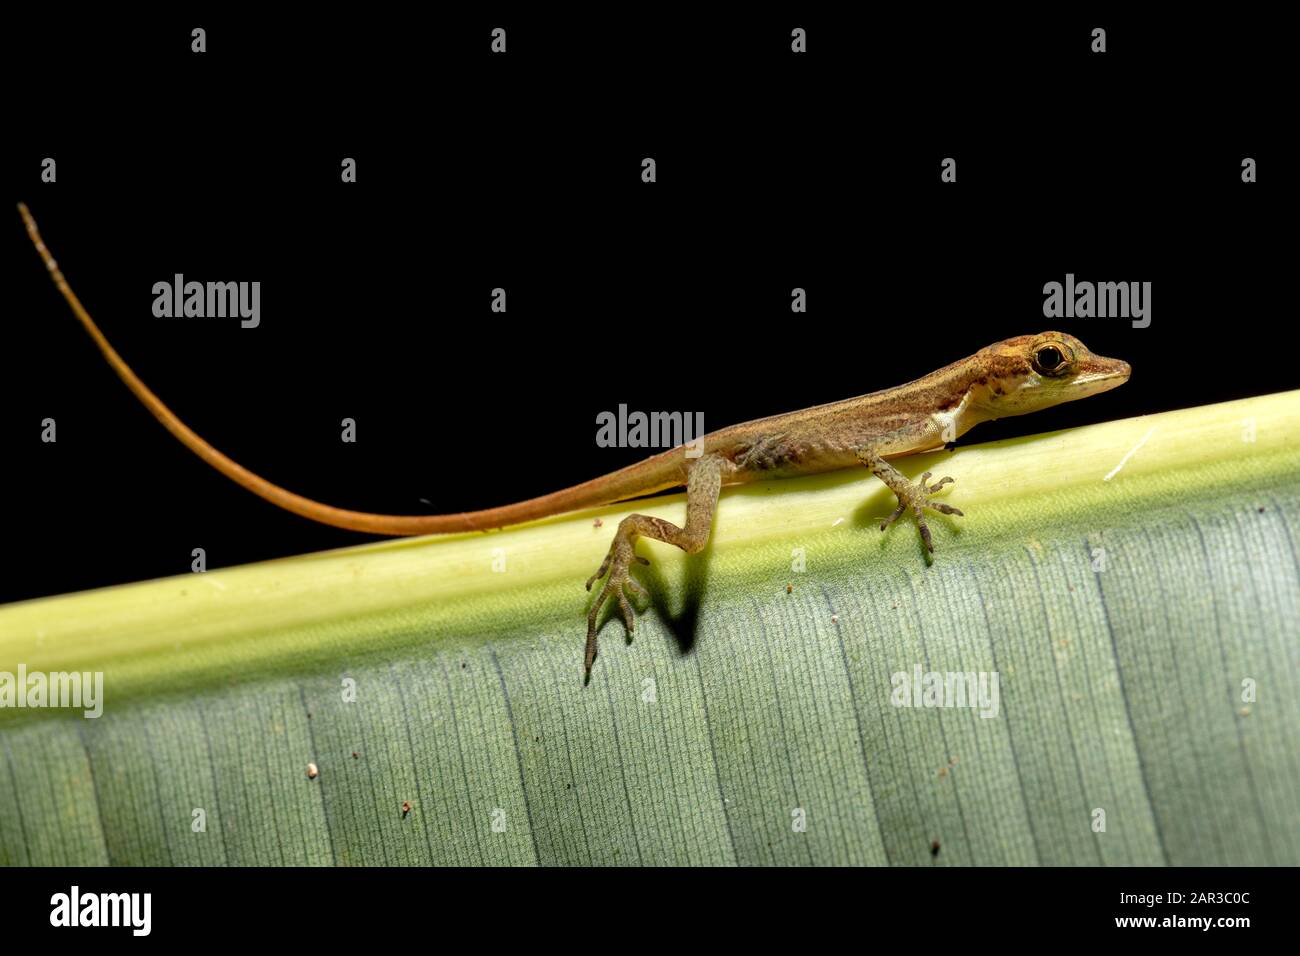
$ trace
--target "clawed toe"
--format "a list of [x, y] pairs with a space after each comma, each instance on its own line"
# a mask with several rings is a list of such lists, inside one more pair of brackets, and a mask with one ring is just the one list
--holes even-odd
[[596, 572], [587, 579], [586, 584], [586, 590], [590, 591], [594, 582], [603, 577], [609, 568], [611, 558], [607, 557]]
[[884, 521], [880, 524], [880, 530], [883, 532], [892, 524], [898, 520], [906, 510], [907, 506], [905, 502], [900, 501], [899, 505], [891, 515]]
[[931, 476], [931, 472], [925, 472], [921, 477], [919, 484], [923, 493], [931, 495], [936, 493], [947, 484], [956, 483], [952, 477], [946, 476], [934, 484], [927, 486], [926, 482]]
[[623, 589], [620, 589], [617, 598], [621, 613], [626, 627], [629, 633], [633, 632], [635, 628], [635, 617], [630, 604], [625, 594]]

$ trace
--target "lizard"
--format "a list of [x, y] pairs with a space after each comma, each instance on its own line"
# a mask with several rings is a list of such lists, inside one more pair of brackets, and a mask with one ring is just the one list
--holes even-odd
[[1107, 391], [1129, 380], [1130, 364], [1093, 353], [1075, 336], [1055, 331], [1006, 338], [909, 383], [856, 397], [721, 428], [694, 442], [658, 453], [637, 463], [565, 489], [512, 504], [477, 511], [439, 515], [388, 515], [345, 510], [304, 497], [270, 482], [233, 461], [189, 428], [142, 382], [110, 344], [67, 283], [25, 204], [18, 207], [30, 237], [60, 293], [116, 374], [168, 431], [217, 471], [275, 505], [310, 520], [353, 531], [394, 536], [487, 531], [642, 497], [685, 485], [687, 498], [685, 526], [636, 512], [621, 520], [604, 560], [586, 583], [587, 591], [602, 577], [605, 582], [588, 609], [583, 681], [588, 681], [596, 657], [599, 611], [611, 599], [617, 603], [629, 635], [635, 631], [635, 615], [629, 599], [648, 596], [630, 572], [634, 563], [650, 564], [634, 550], [638, 538], [653, 538], [695, 555], [707, 544], [723, 486], [864, 466], [896, 495], [898, 506], [880, 525], [882, 533], [907, 512], [915, 520], [926, 552], [934, 553], [933, 539], [923, 512], [965, 516], [957, 507], [934, 499], [937, 492], [955, 480], [947, 476], [929, 485], [930, 471], [911, 481], [890, 460], [942, 448], [979, 423], [1024, 414]]

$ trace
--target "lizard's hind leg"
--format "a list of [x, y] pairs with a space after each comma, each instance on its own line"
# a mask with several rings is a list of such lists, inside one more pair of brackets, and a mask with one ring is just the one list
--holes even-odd
[[707, 544], [721, 486], [721, 461], [715, 457], [707, 456], [699, 459], [690, 466], [687, 483], [687, 519], [684, 527], [679, 527], [661, 518], [639, 514], [630, 515], [621, 521], [609, 550], [599, 569], [585, 584], [590, 591], [593, 583], [609, 573], [604, 585], [591, 606], [587, 616], [588, 626], [584, 665], [585, 677], [589, 678], [596, 655], [599, 612], [610, 597], [616, 599], [629, 634], [634, 631], [635, 615], [627, 594], [645, 595], [645, 589], [630, 576], [629, 570], [633, 561], [649, 565], [648, 560], [635, 554], [635, 541], [638, 536], [653, 538], [677, 546], [690, 555], [696, 553]]

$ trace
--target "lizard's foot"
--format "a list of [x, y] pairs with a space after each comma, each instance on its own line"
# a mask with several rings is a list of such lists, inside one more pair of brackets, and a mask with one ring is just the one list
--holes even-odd
[[916, 482], [905, 485], [901, 491], [895, 489], [900, 504], [889, 518], [881, 524], [881, 531], [884, 531], [908, 510], [912, 512], [927, 550], [932, 554], [934, 550], [931, 534], [923, 516], [924, 508], [945, 514], [964, 516], [963, 512], [957, 508], [941, 502], [933, 501], [932, 497], [944, 486], [955, 481], [950, 477], [944, 477], [932, 485], [926, 485], [933, 473], [926, 471]]
[[620, 526], [608, 553], [597, 572], [587, 580], [586, 587], [589, 592], [594, 582], [608, 574], [605, 584], [592, 604], [587, 616], [588, 626], [584, 665], [584, 677], [588, 680], [596, 656], [598, 620], [601, 609], [611, 596], [617, 600], [628, 634], [634, 633], [635, 621], [633, 606], [628, 599], [629, 595], [645, 596], [647, 592], [637, 581], [630, 576], [629, 569], [632, 562], [649, 565], [648, 559], [635, 555], [635, 541], [633, 535]]

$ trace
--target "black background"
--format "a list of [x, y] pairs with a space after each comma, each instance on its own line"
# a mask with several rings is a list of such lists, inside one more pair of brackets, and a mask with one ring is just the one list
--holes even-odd
[[[1027, 943], [1065, 936], [1073, 943], [1160, 942], [1181, 952], [1223, 952], [1283, 940], [1291, 896], [1283, 868], [1000, 868], [992, 879], [957, 867], [892, 867], [887, 874], [818, 870], [801, 870], [794, 885], [789, 874], [766, 868], [622, 869], [613, 882], [604, 870], [573, 868], [550, 872], [460, 869], [454, 871], [367, 867], [362, 880], [345, 868], [127, 868], [93, 870], [56, 867], [0, 872], [6, 903], [6, 941], [71, 946], [109, 943], [168, 946], [201, 938], [206, 944], [290, 943], [300, 949], [355, 944], [373, 949], [377, 938], [402, 931], [432, 940], [476, 934], [523, 950], [543, 943], [575, 944], [645, 938], [688, 941], [707, 951], [759, 948], [781, 933], [794, 933], [813, 949], [827, 949], [855, 937], [905, 952], [944, 949], [978, 940], [994, 952], [1017, 951]], [[81, 893], [151, 892], [151, 936], [136, 939], [127, 928], [50, 927], [51, 897], [76, 885]], [[1163, 905], [1121, 904], [1121, 894], [1167, 895], [1171, 892], [1247, 896], [1248, 903]], [[1249, 918], [1250, 927], [1160, 928], [1116, 926], [1116, 918]]]
[[[72, 287], [134, 370], [194, 429], [245, 466], [292, 490], [344, 508], [415, 515], [491, 507], [554, 490], [635, 461], [642, 452], [595, 446], [596, 413], [617, 408], [702, 411], [708, 429], [903, 383], [1001, 338], [1057, 327], [1135, 368], [1124, 388], [1077, 404], [981, 426], [964, 444], [1300, 387], [1282, 255], [1279, 132], [1294, 121], [1281, 84], [1283, 30], [1254, 11], [1144, 23], [1096, 8], [1074, 15], [786, 12], [710, 14], [654, 7], [613, 14], [487, 12], [480, 18], [306, 14], [281, 22], [195, 14], [8, 21], [5, 61], [5, 192], [29, 204]], [[11, 204], [1, 216], [3, 355], [0, 394], [6, 557], [0, 602], [187, 572], [195, 546], [217, 567], [369, 541], [280, 511], [219, 476], [166, 434], [107, 368], [50, 283]], [[155, 319], [151, 286], [180, 272], [189, 279], [262, 282], [261, 327], [242, 330], [237, 320]], [[1070, 273], [1091, 281], [1151, 281], [1153, 322], [1044, 319], [1042, 285]], [[508, 54], [489, 52], [491, 27], [508, 29]], [[790, 53], [791, 27], [807, 28], [809, 53]], [[191, 27], [206, 27], [208, 53], [190, 53]], [[808, 314], [790, 313], [790, 289], [807, 289]], [[1108, 28], [1108, 52], [1090, 53], [1092, 27]], [[358, 183], [340, 183], [342, 157], [358, 160]], [[958, 183], [939, 182], [943, 157], [957, 158]], [[1241, 183], [1244, 156], [1258, 160], [1260, 183]], [[58, 183], [39, 182], [43, 157], [58, 160]], [[490, 312], [490, 291], [507, 289], [508, 313]], [[340, 442], [342, 418], [358, 421], [358, 442]], [[657, 159], [657, 183], [640, 182], [644, 156]], [[58, 443], [40, 442], [43, 418], [57, 420]]]

